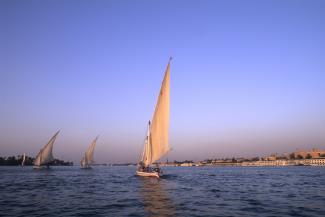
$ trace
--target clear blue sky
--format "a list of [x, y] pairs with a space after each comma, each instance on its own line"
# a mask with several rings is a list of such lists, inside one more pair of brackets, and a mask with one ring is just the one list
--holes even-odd
[[98, 162], [115, 162], [136, 161], [142, 148], [147, 122], [152, 115], [163, 75], [169, 56], [174, 56], [171, 68], [171, 115], [170, 140], [173, 150], [169, 156], [169, 160], [200, 159], [215, 157], [252, 156], [292, 151], [298, 148], [325, 148], [325, 1], [293, 0], [246, 1], [238, 0], [195, 1], [183, 0], [140, 1], [124, 0], [106, 1], [102, 0], [30, 1], [0, 0], [0, 155], [5, 156], [25, 153], [35, 156], [39, 150], [57, 130], [62, 129], [54, 148], [54, 157], [77, 162], [93, 138], [100, 133], [95, 156]]

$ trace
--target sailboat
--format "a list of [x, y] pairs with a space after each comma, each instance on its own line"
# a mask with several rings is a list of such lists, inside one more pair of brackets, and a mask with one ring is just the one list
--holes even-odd
[[24, 153], [22, 157], [22, 161], [21, 166], [24, 166], [26, 158], [26, 154]]
[[158, 163], [154, 168], [152, 165], [169, 152], [170, 148], [168, 140], [169, 135], [168, 131], [169, 127], [169, 121], [170, 87], [170, 66], [171, 58], [170, 58], [165, 72], [157, 102], [153, 116], [151, 121], [149, 121], [147, 131], [147, 135], [145, 139], [144, 146], [137, 168], [136, 174], [140, 176], [151, 177], [155, 177], [159, 178], [162, 174], [162, 170], [158, 167]]
[[44, 147], [45, 148], [42, 148], [36, 157], [34, 163], [34, 169], [47, 168], [49, 168], [49, 165], [54, 159], [52, 152], [54, 141], [55, 143], [56, 138], [60, 131], [59, 131], [55, 133], [55, 134]]
[[95, 147], [98, 137], [99, 136], [97, 136], [90, 145], [84, 155], [81, 161], [81, 168], [83, 169], [87, 169], [91, 168], [91, 166], [94, 161], [93, 158], [94, 160], [94, 151]]

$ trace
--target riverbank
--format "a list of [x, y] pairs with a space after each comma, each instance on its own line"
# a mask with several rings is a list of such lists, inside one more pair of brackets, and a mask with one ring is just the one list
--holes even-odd
[[202, 162], [197, 162], [175, 163], [162, 163], [158, 165], [163, 166], [325, 166], [325, 157], [320, 157], [322, 158], [306, 159], [298, 159], [288, 160], [284, 159], [278, 160], [274, 160], [264, 161], [266, 160], [250, 161], [239, 162], [215, 161], [210, 163]]

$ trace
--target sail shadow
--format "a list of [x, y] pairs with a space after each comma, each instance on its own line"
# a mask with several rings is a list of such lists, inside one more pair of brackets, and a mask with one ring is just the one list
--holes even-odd
[[169, 198], [164, 185], [165, 185], [163, 181], [155, 178], [142, 178], [141, 182], [142, 184], [140, 188], [140, 193], [144, 206], [144, 208], [148, 214], [148, 216], [175, 216], [176, 210], [175, 205], [174, 205], [172, 200]]

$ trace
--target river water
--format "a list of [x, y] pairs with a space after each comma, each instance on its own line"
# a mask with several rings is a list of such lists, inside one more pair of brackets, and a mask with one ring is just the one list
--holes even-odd
[[76, 167], [53, 167], [48, 170], [34, 170], [30, 167], [0, 167], [0, 216], [122, 216], [260, 216], [325, 216], [325, 167], [163, 167], [165, 177], [159, 180], [152, 178], [144, 178], [135, 176], [135, 167], [131, 166], [125, 167], [111, 167], [99, 166], [89, 170], [84, 170]]

